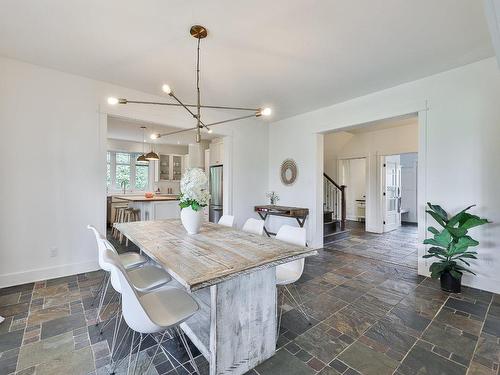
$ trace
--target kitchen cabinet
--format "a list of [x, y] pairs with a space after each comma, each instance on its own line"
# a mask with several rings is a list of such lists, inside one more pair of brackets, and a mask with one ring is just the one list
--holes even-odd
[[222, 139], [216, 139], [214, 140], [213, 140], [209, 147], [210, 153], [210, 165], [219, 165], [223, 164], [224, 147]]
[[184, 155], [166, 154], [159, 154], [161, 160], [155, 161], [155, 182], [162, 181], [176, 181], [180, 180], [184, 171], [183, 164], [183, 159]]

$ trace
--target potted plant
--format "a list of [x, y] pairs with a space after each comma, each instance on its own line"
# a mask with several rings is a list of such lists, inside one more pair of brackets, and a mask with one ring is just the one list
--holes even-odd
[[184, 227], [189, 234], [197, 234], [200, 229], [202, 221], [202, 209], [207, 206], [210, 198], [210, 195], [207, 189], [207, 184], [208, 180], [204, 171], [199, 168], [193, 168], [186, 171], [180, 182], [180, 194], [181, 220]]
[[426, 213], [432, 216], [435, 220], [443, 229], [439, 230], [431, 226], [427, 230], [433, 234], [433, 238], [426, 239], [423, 243], [427, 245], [433, 245], [429, 249], [427, 254], [422, 257], [427, 258], [438, 258], [439, 260], [431, 264], [429, 269], [432, 278], [440, 278], [441, 285], [441, 289], [448, 292], [457, 293], [461, 292], [461, 279], [464, 271], [475, 275], [475, 273], [469, 269], [470, 266], [469, 259], [476, 259], [477, 252], [468, 249], [479, 245], [479, 242], [475, 240], [468, 235], [468, 230], [475, 227], [488, 223], [488, 220], [466, 212], [475, 205], [466, 208], [450, 218], [449, 219], [448, 214], [441, 206], [428, 203], [428, 209]]
[[278, 193], [274, 191], [271, 191], [266, 194], [266, 195], [270, 200], [270, 204], [272, 205], [276, 205], [276, 204], [279, 200], [280, 199]]

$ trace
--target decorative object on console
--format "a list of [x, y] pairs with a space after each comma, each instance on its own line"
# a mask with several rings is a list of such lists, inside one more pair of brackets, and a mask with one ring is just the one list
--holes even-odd
[[276, 204], [280, 199], [278, 193], [274, 191], [271, 191], [266, 194], [266, 195], [270, 200], [270, 204], [272, 205], [276, 205]]
[[433, 234], [433, 238], [426, 239], [423, 243], [427, 245], [432, 245], [428, 252], [423, 258], [430, 258], [434, 257], [440, 260], [432, 263], [429, 269], [432, 278], [440, 278], [441, 288], [445, 291], [455, 293], [459, 293], [461, 289], [461, 279], [464, 271], [475, 275], [475, 273], [465, 266], [470, 267], [469, 259], [476, 259], [477, 251], [468, 251], [468, 247], [476, 247], [480, 243], [467, 235], [469, 229], [489, 223], [488, 220], [466, 212], [475, 205], [466, 208], [449, 219], [448, 214], [440, 205], [433, 205], [427, 202], [429, 209], [425, 212], [433, 217], [440, 226], [444, 228], [440, 231], [430, 225], [427, 230]]
[[[196, 130], [196, 141], [198, 144], [201, 140], [201, 129], [205, 128], [209, 134], [212, 132], [211, 126], [222, 124], [235, 121], [253, 117], [267, 116], [271, 115], [271, 109], [267, 107], [265, 108], [252, 108], [238, 107], [220, 106], [202, 105], [199, 85], [200, 77], [200, 44], [201, 40], [207, 37], [208, 33], [207, 29], [203, 26], [199, 25], [195, 25], [190, 28], [190, 33], [197, 41], [196, 79], [197, 104], [186, 104], [179, 99], [174, 93], [170, 86], [165, 83], [162, 87], [162, 91], [174, 99], [175, 103], [138, 101], [112, 97], [108, 97], [108, 104], [112, 105], [133, 103], [138, 104], [158, 105], [167, 106], [179, 106], [184, 108], [196, 121], [196, 126], [191, 128], [179, 130], [162, 134], [153, 134], [150, 138], [155, 139], [165, 136], [182, 132]], [[202, 121], [201, 108], [211, 109], [244, 111], [251, 112], [250, 114], [206, 124]], [[195, 113], [189, 108], [196, 108]]]
[[202, 209], [208, 205], [210, 199], [210, 195], [207, 188], [208, 179], [204, 171], [199, 168], [193, 168], [187, 170], [180, 182], [180, 194], [181, 220], [184, 227], [189, 234], [197, 234], [199, 231], [201, 226], [203, 213]]
[[280, 170], [280, 174], [281, 180], [284, 185], [291, 185], [296, 181], [298, 173], [298, 170], [296, 162], [292, 159], [287, 159], [282, 162]]

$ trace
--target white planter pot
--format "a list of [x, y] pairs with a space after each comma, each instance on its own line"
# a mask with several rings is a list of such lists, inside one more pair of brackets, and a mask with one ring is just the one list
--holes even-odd
[[199, 233], [202, 222], [203, 212], [202, 210], [198, 211], [194, 211], [190, 206], [186, 208], [182, 208], [180, 218], [181, 216], [181, 221], [188, 234], [195, 234]]

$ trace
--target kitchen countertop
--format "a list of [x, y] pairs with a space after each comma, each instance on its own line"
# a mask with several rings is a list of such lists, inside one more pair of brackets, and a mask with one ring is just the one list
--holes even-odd
[[147, 198], [143, 195], [118, 195], [113, 197], [115, 197], [115, 198], [128, 201], [135, 202], [139, 202], [160, 201], [178, 201], [179, 197], [175, 195], [161, 195], [155, 196], [151, 198]]

